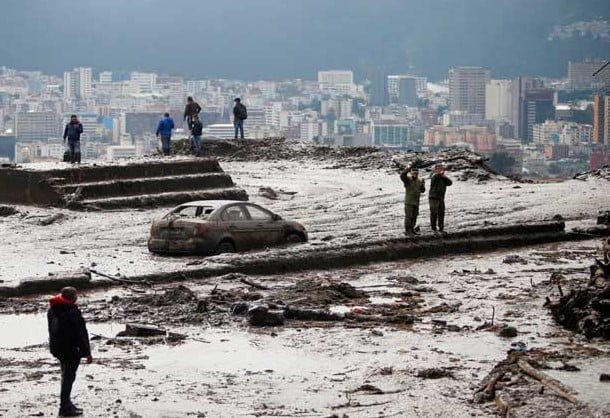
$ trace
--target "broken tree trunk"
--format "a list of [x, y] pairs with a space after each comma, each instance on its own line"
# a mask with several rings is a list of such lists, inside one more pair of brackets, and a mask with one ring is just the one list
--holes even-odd
[[522, 371], [527, 375], [541, 382], [546, 387], [562, 398], [576, 405], [580, 404], [580, 401], [575, 396], [571, 394], [569, 389], [564, 386], [561, 382], [535, 369], [525, 360], [519, 360], [517, 364]]

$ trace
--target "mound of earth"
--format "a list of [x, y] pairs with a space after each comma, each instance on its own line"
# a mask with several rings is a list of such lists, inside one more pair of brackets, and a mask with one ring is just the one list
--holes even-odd
[[587, 180], [593, 178], [597, 178], [605, 180], [610, 181], [610, 165], [604, 165], [602, 168], [581, 173], [577, 173], [574, 177], [574, 179], [583, 180]]
[[[498, 174], [485, 164], [487, 157], [465, 149], [453, 148], [432, 153], [428, 152], [402, 151], [363, 146], [357, 147], [332, 147], [281, 138], [265, 138], [263, 139], [214, 140], [204, 140], [203, 144], [206, 154], [215, 156], [224, 161], [305, 161], [310, 160], [321, 161], [329, 164], [328, 168], [341, 168], [371, 170], [387, 170], [394, 171], [403, 169], [409, 165], [428, 171], [432, 170], [435, 164], [444, 163], [448, 171], [461, 173], [458, 179], [463, 181], [470, 180], [484, 181], [492, 179]], [[189, 139], [185, 138], [172, 143], [172, 154], [179, 155], [191, 155]]]

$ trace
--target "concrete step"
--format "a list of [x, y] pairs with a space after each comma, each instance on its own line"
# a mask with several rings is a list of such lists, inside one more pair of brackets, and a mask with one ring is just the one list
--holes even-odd
[[94, 209], [105, 210], [110, 209], [133, 208], [155, 207], [172, 206], [191, 201], [202, 200], [237, 200], [244, 201], [248, 200], [248, 195], [243, 189], [236, 187], [230, 187], [228, 188], [215, 188], [203, 190], [183, 191], [116, 197], [88, 199], [74, 202], [70, 205], [77, 209]]
[[77, 194], [77, 200], [111, 197], [126, 196], [130, 196], [142, 194], [154, 194], [168, 190], [181, 191], [201, 190], [233, 187], [234, 183], [228, 174], [220, 172], [213, 173], [200, 173], [175, 176], [108, 180], [95, 182], [71, 183], [60, 185], [54, 185], [53, 188], [63, 195]]

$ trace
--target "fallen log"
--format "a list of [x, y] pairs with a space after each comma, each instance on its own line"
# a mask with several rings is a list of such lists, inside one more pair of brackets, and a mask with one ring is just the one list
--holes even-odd
[[270, 289], [268, 287], [261, 284], [255, 282], [245, 277], [241, 277], [240, 280], [241, 283], [245, 284], [260, 290], [266, 290]]
[[571, 394], [569, 389], [560, 382], [544, 373], [537, 370], [526, 361], [522, 359], [517, 362], [520, 369], [527, 375], [539, 381], [547, 388], [562, 398], [576, 405], [580, 404], [580, 401], [575, 396]]

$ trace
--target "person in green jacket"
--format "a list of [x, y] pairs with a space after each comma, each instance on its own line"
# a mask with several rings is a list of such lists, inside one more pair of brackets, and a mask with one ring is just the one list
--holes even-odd
[[445, 174], [445, 167], [441, 164], [437, 164], [435, 167], [435, 171], [431, 178], [429, 194], [429, 202], [431, 227], [433, 231], [437, 232], [437, 223], [438, 225], [438, 230], [442, 233], [444, 231], [445, 204], [444, 200], [447, 186], [451, 186], [452, 182]]
[[413, 167], [408, 166], [401, 174], [400, 176], [405, 188], [405, 234], [407, 235], [418, 234], [415, 229], [419, 209], [420, 195], [425, 192], [424, 180], [418, 178], [418, 169]]

